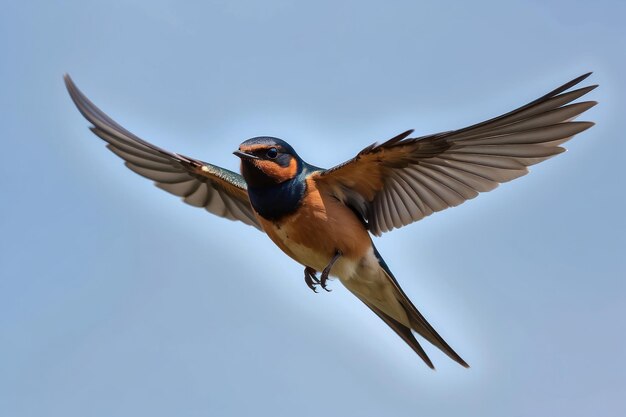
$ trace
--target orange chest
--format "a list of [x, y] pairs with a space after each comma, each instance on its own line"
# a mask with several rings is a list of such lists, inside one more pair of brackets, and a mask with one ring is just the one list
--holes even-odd
[[335, 253], [340, 250], [344, 257], [356, 260], [362, 258], [371, 245], [369, 234], [354, 213], [334, 197], [322, 194], [313, 184], [308, 184], [307, 191], [300, 206], [295, 212], [277, 221], [269, 221], [258, 217], [265, 231], [275, 244], [288, 255], [301, 264], [320, 270], [324, 268]]

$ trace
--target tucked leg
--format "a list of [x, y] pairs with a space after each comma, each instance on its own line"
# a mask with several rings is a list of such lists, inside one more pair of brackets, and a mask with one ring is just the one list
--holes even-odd
[[330, 262], [324, 269], [321, 274], [319, 281], [322, 288], [327, 291], [331, 291], [332, 290], [326, 288], [326, 283], [330, 272], [334, 264], [341, 256], [342, 255], [340, 251], [336, 251], [335, 255], [333, 257]]
[[316, 289], [316, 285], [320, 283], [316, 276], [317, 271], [314, 269], [309, 267], [305, 267], [304, 272], [304, 276], [305, 282], [310, 289], [314, 292], [317, 293]]

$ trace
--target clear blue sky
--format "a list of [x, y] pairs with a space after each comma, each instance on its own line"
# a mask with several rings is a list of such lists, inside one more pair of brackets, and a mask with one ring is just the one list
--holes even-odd
[[[626, 416], [626, 227], [624, 110], [626, 106], [626, 3], [608, 0], [577, 5], [565, 1], [379, 2], [204, 1], [182, 6], [173, 0], [3, 2], [0, 20], [0, 139], [2, 143], [0, 227], [0, 416], [384, 416]], [[335, 281], [331, 293], [313, 294], [303, 282], [302, 270], [254, 228], [224, 220], [184, 204], [130, 171], [92, 134], [65, 92], [61, 77], [66, 71], [97, 105], [133, 132], [161, 146], [236, 170], [238, 161], [231, 153], [242, 140], [262, 134], [286, 138], [308, 162], [327, 167], [349, 158], [365, 146], [413, 127], [420, 135], [462, 127], [508, 111], [591, 69], [595, 72], [588, 82], [601, 84], [589, 97], [601, 103], [582, 117], [598, 124], [570, 142], [566, 153], [533, 168], [531, 174], [469, 202], [377, 239], [380, 251], [417, 306], [473, 368], [465, 370], [430, 346], [426, 347], [438, 370], [431, 372], [401, 340]]]

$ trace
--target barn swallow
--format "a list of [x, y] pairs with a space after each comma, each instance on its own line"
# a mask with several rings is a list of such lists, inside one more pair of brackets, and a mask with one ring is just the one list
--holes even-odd
[[91, 130], [107, 143], [107, 148], [123, 159], [129, 169], [153, 181], [157, 187], [182, 198], [184, 202], [225, 218], [241, 221], [262, 231], [286, 254], [304, 267], [305, 282], [314, 291], [320, 287], [326, 290], [328, 276], [334, 276], [403, 339], [429, 367], [434, 369], [433, 364], [415, 337], [415, 332], [464, 367], [469, 366], [439, 335], [409, 299], [374, 245], [371, 237], [404, 226], [449, 207], [453, 207], [495, 188], [500, 184], [525, 175], [528, 167], [563, 152], [562, 143], [592, 126], [591, 122], [571, 121], [597, 103], [592, 101], [569, 104], [594, 89], [596, 85], [570, 90], [591, 74], [581, 76], [528, 104], [501, 116], [465, 128], [414, 138], [410, 137], [414, 130], [408, 130], [386, 141], [368, 146], [351, 159], [330, 169], [319, 168], [304, 161], [288, 143], [275, 137], [257, 137], [244, 141], [234, 153], [240, 160], [241, 175], [215, 165], [162, 149], [139, 138], [115, 122], [94, 105], [75, 85], [69, 76], [65, 76], [66, 87], [77, 108], [92, 125]]

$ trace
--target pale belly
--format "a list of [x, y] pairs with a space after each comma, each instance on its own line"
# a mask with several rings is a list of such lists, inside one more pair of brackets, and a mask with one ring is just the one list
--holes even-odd
[[324, 269], [324, 268], [331, 260], [327, 253], [322, 252], [313, 247], [310, 247], [290, 237], [295, 234], [291, 227], [286, 226], [276, 230], [271, 237], [280, 248], [288, 248], [288, 251], [285, 251], [288, 255], [301, 264], [311, 267], [319, 271]]
[[[291, 227], [287, 226], [276, 230], [272, 237], [276, 244], [288, 255], [302, 265], [310, 267], [318, 271], [322, 271], [330, 262], [334, 253], [330, 254], [326, 249], [319, 247], [312, 247], [305, 243], [292, 238], [294, 234]], [[340, 277], [349, 277], [354, 273], [359, 261], [354, 259], [349, 259], [345, 257], [341, 257], [335, 263], [329, 275]]]

